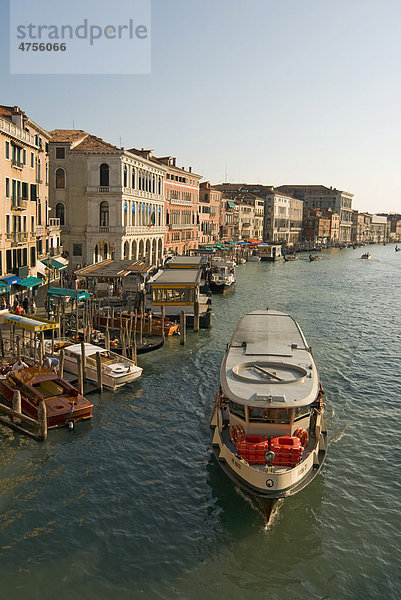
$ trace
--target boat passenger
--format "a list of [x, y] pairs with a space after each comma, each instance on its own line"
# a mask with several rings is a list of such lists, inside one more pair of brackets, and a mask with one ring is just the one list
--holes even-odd
[[19, 359], [13, 364], [12, 369], [12, 371], [17, 371], [22, 370], [29, 367], [28, 366], [28, 365], [20, 359]]
[[221, 406], [221, 410], [223, 423], [223, 427], [228, 427], [229, 425], [229, 410], [227, 404], [222, 404]]
[[59, 365], [59, 361], [58, 359], [54, 357], [54, 358], [44, 356], [43, 359], [42, 366], [56, 373], [58, 369]]

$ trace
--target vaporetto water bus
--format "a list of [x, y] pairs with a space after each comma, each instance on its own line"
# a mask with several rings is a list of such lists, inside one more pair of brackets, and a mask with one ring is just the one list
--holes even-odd
[[213, 451], [223, 470], [243, 490], [264, 499], [273, 500], [293, 495], [307, 486], [321, 470], [327, 451], [327, 430], [324, 418], [323, 391], [312, 353], [298, 324], [290, 315], [272, 310], [252, 311], [241, 318], [232, 336], [221, 366], [221, 383], [216, 399], [210, 426]]

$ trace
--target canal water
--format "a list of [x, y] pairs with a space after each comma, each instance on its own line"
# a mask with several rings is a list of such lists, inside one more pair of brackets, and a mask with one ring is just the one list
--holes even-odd
[[[346, 249], [323, 252], [321, 261], [310, 263], [306, 254], [293, 263], [248, 263], [237, 268], [237, 289], [225, 297], [213, 296], [214, 320], [211, 330], [188, 333], [186, 346], [180, 346], [178, 338], [167, 339], [164, 349], [140, 358], [145, 373], [139, 382], [116, 393], [91, 396], [95, 405], [93, 421], [70, 431], [51, 432], [46, 443], [33, 442], [0, 427], [0, 552], [1, 598], [40, 600], [72, 598], [95, 599], [183, 599], [278, 600], [401, 598], [400, 455], [401, 254], [395, 253], [393, 245], [371, 246], [372, 260], [359, 260], [363, 250]], [[291, 313], [300, 324], [313, 351], [325, 389], [330, 440], [328, 457], [322, 472], [303, 492], [281, 502], [271, 524], [267, 529], [258, 508], [225, 477], [210, 450], [209, 423], [225, 347], [239, 318], [247, 311], [269, 307]]]

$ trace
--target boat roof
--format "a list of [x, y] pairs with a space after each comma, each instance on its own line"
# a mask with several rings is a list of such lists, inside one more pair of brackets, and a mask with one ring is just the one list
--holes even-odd
[[199, 283], [202, 274], [200, 269], [168, 269], [164, 270], [160, 270], [150, 281], [153, 286], [164, 285], [175, 285], [179, 284], [186, 285], [195, 285]]
[[280, 408], [289, 408], [311, 404], [316, 398], [319, 391], [319, 379], [317, 369], [310, 349], [299, 326], [293, 318], [288, 314], [272, 310], [260, 310], [248, 313], [240, 320], [233, 334], [221, 367], [221, 385], [224, 395], [235, 402], [252, 406], [266, 406]]
[[164, 265], [168, 268], [177, 268], [182, 267], [193, 268], [200, 267], [207, 264], [207, 257], [203, 256], [196, 256], [193, 255], [189, 256], [174, 256]]
[[[89, 343], [85, 343], [85, 356], [89, 356], [98, 352], [103, 353], [107, 352], [107, 350], [99, 346]], [[65, 347], [65, 350], [72, 353], [80, 356], [82, 352], [81, 343], [77, 344], [72, 344]]]
[[38, 317], [33, 318], [29, 317], [21, 316], [10, 313], [4, 315], [4, 323], [8, 323], [13, 325], [19, 328], [24, 329], [30, 331], [37, 332], [59, 328], [59, 322], [57, 322]]

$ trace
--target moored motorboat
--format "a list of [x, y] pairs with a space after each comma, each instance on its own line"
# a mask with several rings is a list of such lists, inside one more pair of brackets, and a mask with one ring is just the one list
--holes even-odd
[[327, 431], [324, 419], [323, 393], [314, 359], [298, 324], [287, 314], [270, 310], [260, 310], [246, 314], [239, 322], [233, 334], [221, 366], [221, 384], [216, 399], [210, 426], [213, 450], [219, 463], [226, 474], [238, 484], [241, 489], [266, 500], [273, 500], [295, 494], [311, 482], [322, 467], [327, 451]]
[[294, 253], [292, 254], [284, 254], [283, 257], [284, 261], [287, 262], [295, 261], [297, 258], [296, 254]]
[[215, 293], [224, 293], [233, 288], [236, 281], [235, 272], [235, 264], [231, 261], [217, 261], [212, 263], [209, 275], [209, 283], [211, 291]]
[[[131, 359], [120, 356], [114, 352], [105, 349], [93, 344], [85, 343], [85, 377], [91, 381], [97, 382], [97, 370], [96, 353], [100, 354], [102, 374], [102, 381], [104, 386], [112, 389], [116, 389], [121, 386], [136, 380], [141, 376], [143, 369], [137, 366]], [[53, 342], [50, 340], [45, 341], [45, 352], [47, 356], [54, 356], [58, 358], [62, 348], [64, 353], [64, 369], [68, 372], [78, 374], [78, 356], [82, 357], [82, 347], [81, 342], [77, 344], [69, 340], [61, 339], [57, 339]], [[55, 348], [52, 353], [52, 343]]]
[[12, 401], [15, 390], [21, 393], [21, 408], [23, 413], [37, 420], [39, 407], [42, 400], [46, 405], [47, 423], [48, 428], [60, 427], [91, 418], [93, 404], [80, 394], [77, 389], [64, 379], [48, 369], [40, 367], [30, 367], [15, 371], [11, 371], [7, 374], [0, 376], [0, 393], [12, 408]]

